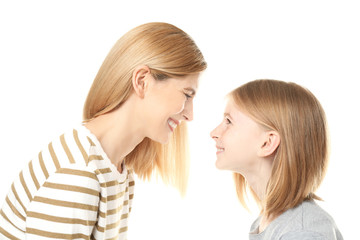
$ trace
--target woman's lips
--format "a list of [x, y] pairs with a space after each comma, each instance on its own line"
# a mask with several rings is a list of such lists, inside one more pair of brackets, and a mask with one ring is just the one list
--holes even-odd
[[179, 122], [173, 119], [169, 118], [167, 122], [168, 122], [169, 128], [172, 130], [170, 131], [174, 131], [177, 126], [179, 123]]

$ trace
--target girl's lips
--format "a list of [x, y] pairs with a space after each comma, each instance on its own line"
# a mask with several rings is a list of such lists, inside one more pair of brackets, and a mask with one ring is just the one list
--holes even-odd
[[225, 149], [218, 146], [216, 146], [217, 150], [216, 154], [220, 154], [220, 153], [224, 152]]

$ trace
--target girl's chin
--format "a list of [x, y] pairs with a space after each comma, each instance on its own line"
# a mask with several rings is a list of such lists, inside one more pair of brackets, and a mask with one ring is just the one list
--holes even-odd
[[220, 170], [227, 170], [223, 160], [221, 160], [218, 158], [215, 163], [216, 168]]
[[220, 159], [218, 157], [215, 163], [216, 168], [220, 170], [225, 170], [235, 172], [234, 167], [223, 159]]

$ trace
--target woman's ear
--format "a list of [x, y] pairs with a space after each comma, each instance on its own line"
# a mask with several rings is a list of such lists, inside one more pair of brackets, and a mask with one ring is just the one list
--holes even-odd
[[140, 98], [144, 98], [145, 94], [146, 91], [149, 84], [150, 78], [152, 78], [152, 76], [149, 67], [145, 65], [141, 65], [141, 66], [136, 67], [132, 75], [132, 84], [135, 92]]
[[259, 155], [259, 157], [267, 157], [275, 153], [280, 143], [280, 136], [278, 132], [274, 131], [267, 131], [264, 133], [264, 137], [262, 140], [262, 145], [258, 153]]

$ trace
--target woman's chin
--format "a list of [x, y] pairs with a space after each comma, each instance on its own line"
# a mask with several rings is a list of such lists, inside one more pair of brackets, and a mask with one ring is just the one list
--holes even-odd
[[167, 136], [162, 137], [158, 137], [150, 138], [150, 139], [156, 142], [161, 144], [165, 144], [169, 143], [170, 138], [170, 134]]

